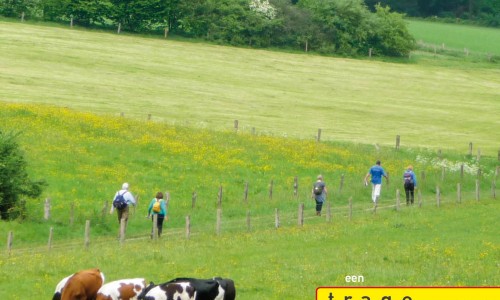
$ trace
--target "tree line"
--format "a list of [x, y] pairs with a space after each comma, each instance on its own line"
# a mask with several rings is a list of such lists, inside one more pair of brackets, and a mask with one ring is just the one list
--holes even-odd
[[362, 0], [174, 0], [0, 0], [0, 15], [48, 21], [66, 22], [85, 27], [103, 27], [108, 28], [120, 26], [122, 30], [141, 33], [172, 33], [176, 35], [206, 40], [215, 43], [262, 48], [272, 47], [316, 52], [322, 54], [331, 54], [351, 56], [365, 55], [369, 52], [374, 55], [387, 56], [407, 56], [415, 46], [415, 41], [409, 32], [403, 18], [403, 14], [391, 10], [389, 6], [375, 4], [371, 8]]
[[477, 24], [495, 27], [500, 27], [500, 1], [496, 0], [365, 0], [366, 4], [373, 9], [379, 3], [390, 6], [394, 10], [412, 17], [423, 17], [421, 18], [437, 17], [455, 21], [459, 20]]

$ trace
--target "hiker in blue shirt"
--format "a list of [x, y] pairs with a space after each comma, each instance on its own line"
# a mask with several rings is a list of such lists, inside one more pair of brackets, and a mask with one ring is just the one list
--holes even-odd
[[[158, 237], [161, 237], [164, 219], [167, 218], [168, 221], [166, 203], [163, 199], [163, 196], [164, 197], [162, 192], [157, 192], [156, 197], [152, 199], [149, 205], [147, 218], [154, 216], [152, 215], [157, 215], [157, 222], [156, 224], [158, 233]], [[153, 238], [153, 236], [151, 233], [151, 238]], [[154, 220], [154, 218], [151, 219]]]
[[371, 167], [369, 171], [364, 178], [365, 184], [366, 187], [368, 184], [368, 177], [372, 176], [371, 177], [372, 189], [372, 200], [375, 206], [376, 206], [379, 201], [381, 189], [382, 181], [382, 177], [385, 177], [387, 181], [388, 179], [387, 175], [385, 171], [381, 166], [381, 164], [380, 160], [377, 160], [375, 165]]
[[403, 180], [406, 197], [406, 204], [409, 205], [413, 205], [414, 201], [414, 190], [417, 186], [417, 180], [414, 172], [413, 171], [413, 166], [409, 165], [403, 175]]

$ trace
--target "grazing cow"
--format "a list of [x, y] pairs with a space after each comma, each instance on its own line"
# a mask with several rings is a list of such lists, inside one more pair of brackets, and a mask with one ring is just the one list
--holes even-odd
[[235, 286], [233, 280], [216, 277], [212, 279], [179, 278], [154, 286], [153, 282], [147, 287], [146, 287], [138, 298], [140, 300], [221, 300], [234, 300], [236, 296]]
[[73, 276], [73, 274], [64, 278], [57, 284], [52, 300], [61, 300], [62, 291], [67, 282], [69, 278]]
[[100, 272], [100, 270], [96, 268], [92, 269], [84, 270], [78, 272], [71, 276], [67, 281], [62, 291], [61, 300], [96, 300], [97, 292], [104, 282], [105, 281], [104, 274]]
[[144, 278], [136, 278], [132, 279], [124, 279], [110, 282], [102, 286], [98, 291], [96, 300], [137, 300], [137, 296], [141, 293], [146, 286], [146, 282]]

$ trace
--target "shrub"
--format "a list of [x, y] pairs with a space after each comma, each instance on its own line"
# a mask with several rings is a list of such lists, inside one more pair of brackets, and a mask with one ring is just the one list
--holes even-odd
[[11, 219], [23, 216], [25, 202], [20, 200], [20, 196], [36, 197], [40, 196], [42, 192], [42, 187], [46, 184], [42, 181], [33, 181], [29, 179], [28, 173], [26, 168], [27, 164], [21, 151], [16, 141], [17, 134], [11, 133], [7, 134], [0, 131], [0, 219]]

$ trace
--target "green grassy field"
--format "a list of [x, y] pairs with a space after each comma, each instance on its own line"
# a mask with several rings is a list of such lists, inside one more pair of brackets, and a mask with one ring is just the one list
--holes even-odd
[[[14, 239], [11, 253], [5, 252], [0, 255], [0, 299], [22, 299], [35, 293], [42, 298], [49, 298], [58, 280], [77, 270], [97, 266], [105, 272], [108, 281], [126, 277], [143, 276], [158, 283], [179, 276], [211, 277], [219, 275], [233, 278], [237, 283], [238, 299], [313, 299], [316, 286], [348, 285], [343, 278], [348, 275], [363, 275], [366, 279], [362, 285], [396, 285], [467, 286], [498, 285], [498, 263], [500, 252], [497, 219], [500, 202], [491, 198], [490, 183], [497, 180], [496, 159], [484, 157], [478, 162], [475, 156], [455, 152], [445, 153], [440, 160], [434, 151], [395, 150], [384, 146], [378, 151], [369, 145], [330, 142], [316, 143], [288, 138], [194, 129], [117, 117], [101, 116], [54, 107], [0, 103], [0, 116], [4, 121], [3, 130], [23, 132], [18, 141], [25, 151], [33, 178], [44, 178], [48, 184], [42, 199], [28, 201], [27, 220], [0, 223], [0, 233], [13, 232]], [[126, 243], [122, 245], [116, 240], [117, 228], [116, 216], [101, 212], [104, 202], [108, 202], [123, 181], [129, 181], [133, 192], [140, 195], [139, 204], [131, 216]], [[169, 220], [166, 225], [164, 237], [156, 243], [149, 240], [150, 221], [144, 218], [149, 200], [159, 190], [168, 191], [171, 195]], [[396, 191], [401, 188], [399, 178], [405, 166], [413, 163], [420, 177], [419, 184], [423, 205], [396, 209]], [[391, 179], [384, 187], [381, 205], [374, 215], [370, 202], [370, 190], [362, 186], [362, 177], [376, 158], [382, 159]], [[309, 196], [311, 183], [319, 172], [325, 175], [329, 188], [332, 220], [328, 223], [325, 214], [320, 218], [314, 216], [314, 205]], [[216, 236], [216, 207], [218, 188], [223, 185], [221, 234]], [[476, 201], [474, 196], [477, 168], [481, 168], [481, 201]], [[91, 221], [91, 241], [88, 250], [84, 246], [84, 226], [86, 219]], [[51, 219], [43, 220], [43, 199], [51, 198]], [[304, 226], [298, 226], [298, 206], [301, 202], [305, 204]], [[191, 221], [191, 238], [185, 238], [185, 218], [189, 214]], [[457, 204], [456, 185], [462, 182], [463, 202]], [[293, 180], [297, 175], [299, 184], [298, 197], [293, 197]], [[248, 202], [242, 200], [245, 182], [249, 184]], [[74, 225], [69, 224], [71, 204], [75, 206]], [[279, 209], [280, 229], [275, 228], [275, 209]], [[48, 235], [51, 227], [53, 231], [52, 249], [48, 250]], [[437, 208], [436, 187], [441, 189], [441, 205]], [[195, 209], [191, 207], [193, 189], [198, 195]], [[463, 180], [456, 164], [465, 164]], [[269, 198], [270, 180], [274, 181], [273, 198]], [[348, 207], [351, 196], [353, 205], [352, 219]], [[250, 229], [247, 224], [247, 212], [251, 214]], [[340, 191], [340, 176], [345, 177]], [[446, 166], [444, 179], [442, 165]]]
[[500, 29], [496, 28], [488, 28], [455, 24], [411, 20], [408, 21], [410, 33], [418, 40], [440, 46], [444, 45], [449, 48], [456, 49], [461, 51], [465, 48], [476, 52], [500, 55]]
[[[0, 253], [0, 299], [49, 298], [58, 281], [76, 270], [99, 266], [109, 280], [143, 276], [158, 283], [178, 276], [212, 277], [223, 276], [235, 279], [239, 299], [313, 299], [317, 286], [346, 285], [346, 275], [364, 275], [366, 286], [499, 286], [500, 238], [497, 219], [500, 201], [492, 198], [491, 183], [498, 183], [499, 97], [500, 74], [496, 64], [448, 61], [432, 63], [432, 58], [416, 56], [411, 62], [389, 63], [250, 50], [0, 21], [0, 130], [22, 132], [18, 140], [27, 157], [31, 176], [49, 183], [41, 199], [29, 199], [25, 221], [0, 222], [0, 231], [6, 240], [9, 230], [15, 234], [11, 253]], [[131, 182], [131, 190], [141, 197], [130, 221], [126, 242], [122, 245], [116, 240], [117, 226], [116, 217], [101, 210], [124, 181]], [[144, 218], [148, 201], [160, 190], [171, 193], [170, 216], [164, 237], [155, 243], [149, 239], [150, 221]], [[362, 186], [362, 178], [376, 159], [381, 159], [391, 178], [389, 184], [384, 184], [382, 203], [375, 215], [372, 210], [369, 189]], [[408, 163], [416, 167], [423, 204], [396, 209], [396, 192], [401, 188], [399, 178]], [[332, 221], [315, 217], [309, 188], [318, 173], [324, 175], [331, 193]], [[216, 205], [219, 186], [224, 188], [221, 235], [216, 235]], [[83, 238], [85, 221], [91, 221], [91, 244], [85, 250]], [[50, 221], [43, 220], [43, 200], [50, 197], [52, 205]], [[305, 204], [305, 225], [297, 225], [299, 203]], [[191, 217], [192, 235], [188, 241], [185, 236], [185, 217]], [[52, 250], [47, 247], [49, 228], [55, 229]], [[394, 150], [395, 134], [402, 135], [402, 149]], [[457, 203], [456, 186], [462, 183], [462, 203]], [[299, 184], [299, 197], [292, 196], [295, 175]], [[322, 128], [322, 143], [313, 142], [318, 128]], [[249, 183], [248, 203], [243, 200], [244, 183]], [[275, 228], [275, 209], [279, 209], [281, 227]], [[71, 204], [75, 206], [74, 225], [69, 224]], [[234, 118], [241, 122], [238, 134], [232, 130]], [[481, 200], [475, 200], [476, 179], [480, 186]], [[441, 190], [441, 205], [437, 208], [436, 188]], [[192, 192], [197, 191], [196, 208], [192, 208]], [[469, 141], [474, 143], [473, 155], [468, 154]], [[352, 220], [349, 216], [349, 197], [353, 204]], [[268, 198], [271, 180], [273, 184], [273, 198]], [[461, 178], [459, 168], [463, 163], [466, 174]], [[251, 227], [247, 226], [247, 214], [251, 215]], [[444, 150], [439, 158], [437, 148]]]
[[240, 129], [249, 132], [254, 128], [260, 133], [313, 139], [321, 127], [323, 140], [350, 141], [368, 144], [394, 145], [396, 135], [400, 135], [403, 146], [415, 148], [426, 147], [465, 150], [472, 141], [484, 154], [497, 155], [499, 137], [498, 100], [500, 96], [500, 68], [495, 64], [467, 64], [452, 62], [445, 66], [434, 66], [429, 63], [392, 63], [291, 54], [138, 37], [7, 22], [0, 22], [0, 63], [2, 67], [0, 97], [2, 101], [25, 103], [48, 103], [94, 113], [119, 115], [123, 111], [127, 117], [145, 120], [150, 113], [153, 119], [169, 123], [218, 129], [231, 129], [235, 120], [239, 120]]

